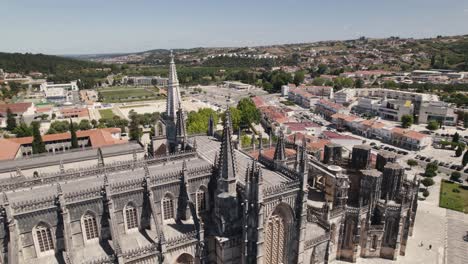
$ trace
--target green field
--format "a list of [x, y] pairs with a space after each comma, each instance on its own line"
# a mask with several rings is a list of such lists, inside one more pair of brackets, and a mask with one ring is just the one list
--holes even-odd
[[103, 110], [99, 110], [99, 112], [101, 116], [101, 118], [110, 119], [112, 119], [115, 115], [112, 110], [113, 109], [101, 109]]
[[[440, 193], [440, 197], [439, 206], [445, 208], [463, 212], [468, 214], [468, 188], [464, 188], [459, 184], [446, 181], [442, 181]], [[453, 190], [459, 190], [459, 192], [455, 191]]]
[[120, 86], [116, 87], [108, 87], [99, 89], [98, 91], [100, 94], [104, 103], [127, 102], [147, 100], [161, 99], [161, 95], [159, 95], [159, 89], [154, 87], [143, 88], [143, 87]]

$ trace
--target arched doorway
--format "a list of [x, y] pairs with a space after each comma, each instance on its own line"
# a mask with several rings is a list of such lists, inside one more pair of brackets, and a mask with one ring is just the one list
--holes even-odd
[[291, 229], [293, 222], [293, 215], [291, 207], [288, 205], [283, 203], [277, 206], [269, 218], [266, 223], [265, 232], [265, 259], [264, 263], [275, 264], [285, 263], [289, 263], [288, 258], [289, 254], [288, 249], [292, 248], [290, 243], [291, 237]]

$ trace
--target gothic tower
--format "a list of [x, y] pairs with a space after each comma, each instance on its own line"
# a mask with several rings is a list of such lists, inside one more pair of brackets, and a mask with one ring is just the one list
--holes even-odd
[[169, 119], [176, 123], [177, 113], [177, 109], [181, 101], [181, 98], [179, 88], [179, 83], [177, 73], [176, 66], [174, 62], [174, 56], [171, 50], [170, 59], [169, 78], [168, 82], [167, 95], [167, 100], [166, 113]]

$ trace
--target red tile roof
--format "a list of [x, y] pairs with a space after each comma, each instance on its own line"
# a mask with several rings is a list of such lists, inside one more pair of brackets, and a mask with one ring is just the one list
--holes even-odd
[[4, 104], [0, 104], [0, 113], [4, 114], [5, 113], [7, 112], [7, 109], [9, 109], [14, 113], [22, 113], [26, 112], [29, 107], [31, 107], [32, 103], [28, 102], [24, 102], [22, 103]]
[[252, 97], [251, 99], [257, 108], [258, 108], [262, 107], [266, 105], [264, 101], [261, 97], [255, 96], [256, 97]]
[[325, 99], [322, 99], [318, 101], [317, 104], [319, 104], [327, 106], [331, 108], [339, 110], [344, 108], [344, 106], [340, 104], [337, 104]]
[[405, 129], [396, 127], [391, 130], [391, 132], [400, 136], [406, 137], [417, 140], [421, 140], [427, 137], [429, 137], [429, 135], [423, 134], [419, 132], [412, 130]]
[[[89, 137], [91, 142], [91, 146], [95, 148], [109, 145], [126, 143], [128, 141], [124, 140], [116, 139], [112, 137], [112, 133], [116, 133], [120, 132], [120, 128], [105, 128], [101, 129], [97, 129], [81, 131], [77, 131], [77, 137], [82, 138]], [[52, 134], [42, 136], [43, 141], [45, 142], [63, 140], [67, 140], [71, 138], [71, 134], [68, 132], [64, 133]], [[7, 139], [22, 145], [25, 144], [31, 144], [33, 140], [33, 137], [25, 137], [21, 138], [15, 138]]]
[[332, 131], [324, 131], [323, 130], [322, 135], [329, 139], [344, 139], [355, 140], [359, 140], [359, 139], [348, 135], [342, 134], [337, 133]]
[[6, 139], [0, 138], [0, 149], [1, 147], [0, 156], [0, 160], [10, 160], [15, 158], [21, 146], [21, 145], [13, 141]]
[[313, 122], [301, 122], [303, 123], [297, 122], [285, 122], [287, 123], [283, 123], [283, 125], [288, 127], [292, 132], [299, 131], [303, 131], [307, 129], [305, 128], [316, 127], [320, 127], [319, 125]]

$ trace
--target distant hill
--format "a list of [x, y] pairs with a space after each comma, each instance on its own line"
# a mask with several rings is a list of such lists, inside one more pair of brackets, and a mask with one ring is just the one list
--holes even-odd
[[[252, 47], [214, 47], [183, 49], [175, 49], [177, 64], [184, 64], [223, 67], [229, 67], [242, 65], [252, 67], [276, 65], [299, 65], [306, 68], [317, 62], [322, 61], [335, 67], [344, 67], [357, 68], [361, 66], [365, 66], [370, 69], [399, 70], [442, 68], [460, 70], [468, 70], [468, 35], [462, 36], [439, 36], [432, 38], [419, 39], [392, 37], [379, 39], [362, 37], [358, 39], [350, 40], [318, 41], [318, 42], [260, 46]], [[155, 65], [167, 65], [169, 50], [156, 49], [146, 51], [130, 53], [93, 55], [83, 55], [79, 58], [97, 62], [142, 64]], [[267, 55], [277, 56], [281, 59], [275, 61], [267, 60], [255, 61], [249, 58], [240, 59], [233, 56], [210, 59], [212, 57], [220, 54]]]
[[0, 53], [0, 69], [3, 69], [7, 72], [28, 73], [33, 71], [37, 71], [46, 74], [53, 74], [62, 73], [66, 71], [79, 71], [83, 69], [96, 68], [104, 67], [99, 63], [62, 57], [49, 55], [25, 53], [26, 54], [18, 53]]

